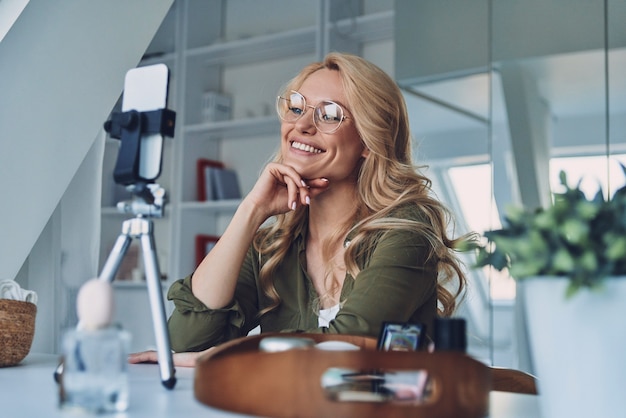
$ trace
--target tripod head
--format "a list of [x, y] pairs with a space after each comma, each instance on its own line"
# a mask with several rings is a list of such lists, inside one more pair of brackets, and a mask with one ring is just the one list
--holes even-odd
[[161, 172], [163, 140], [163, 136], [174, 137], [175, 113], [166, 108], [169, 76], [169, 70], [163, 63], [129, 70], [125, 80], [125, 88], [122, 112], [113, 112], [110, 119], [104, 123], [104, 129], [113, 138], [122, 140], [113, 176], [116, 183], [123, 185], [132, 195], [132, 200], [117, 203], [117, 207], [120, 212], [153, 217], [162, 217], [166, 200], [165, 190], [154, 182]]
[[167, 201], [167, 195], [165, 189], [159, 185], [155, 183], [146, 184], [142, 183], [138, 183], [127, 186], [133, 197], [131, 200], [122, 201], [117, 203], [117, 210], [123, 213], [130, 213], [143, 216], [159, 218], [163, 216], [165, 205]]

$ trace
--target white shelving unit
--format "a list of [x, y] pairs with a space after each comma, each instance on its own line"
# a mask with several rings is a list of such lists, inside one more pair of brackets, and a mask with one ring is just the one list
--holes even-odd
[[[140, 64], [166, 63], [171, 72], [169, 108], [177, 112], [175, 138], [165, 138], [162, 173], [158, 180], [168, 193], [169, 199], [163, 219], [155, 219], [155, 239], [161, 272], [165, 277], [164, 290], [174, 281], [191, 273], [195, 267], [195, 235], [202, 234], [220, 236], [240, 201], [197, 201], [196, 163], [199, 158], [218, 160], [238, 172], [241, 191], [245, 194], [251, 189], [260, 171], [278, 146], [279, 122], [274, 113], [274, 99], [281, 85], [294, 76], [302, 66], [321, 57], [328, 50], [340, 50], [360, 54], [364, 43], [393, 39], [393, 1], [339, 1], [297, 2], [290, 4], [277, 0], [176, 0]], [[114, 209], [117, 186], [111, 181], [119, 143], [108, 139], [105, 152], [102, 221], [101, 265], [105, 260], [126, 216], [119, 213]], [[218, 122], [203, 122], [201, 108], [203, 94], [209, 90], [232, 97], [232, 119]], [[142, 291], [141, 282], [137, 285], [119, 282], [115, 290], [126, 298]], [[150, 344], [150, 336], [142, 330], [137, 333], [142, 337], [134, 343], [138, 350]], [[148, 328], [149, 317], [136, 319], [134, 326]]]

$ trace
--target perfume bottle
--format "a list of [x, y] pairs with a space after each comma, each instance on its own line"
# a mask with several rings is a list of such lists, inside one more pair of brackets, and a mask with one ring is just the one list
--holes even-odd
[[127, 359], [131, 338], [129, 333], [111, 325], [113, 301], [113, 293], [110, 283], [96, 279], [86, 282], [81, 288], [77, 298], [78, 326], [65, 332], [62, 339], [63, 370], [60, 376], [60, 409], [91, 413], [112, 412], [122, 412], [127, 410], [129, 403], [129, 388], [127, 368]]
[[129, 402], [129, 390], [127, 370], [127, 359], [130, 337], [128, 332], [111, 327], [101, 329], [91, 330], [68, 330], [63, 337], [63, 356], [64, 366], [61, 381], [62, 390], [61, 403], [62, 409], [81, 410], [93, 413], [106, 412], [121, 412], [127, 410]]

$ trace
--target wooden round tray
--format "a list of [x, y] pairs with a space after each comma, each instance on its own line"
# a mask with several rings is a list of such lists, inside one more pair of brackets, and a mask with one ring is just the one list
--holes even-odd
[[[491, 376], [489, 367], [462, 353], [392, 352], [376, 350], [376, 340], [371, 338], [341, 335], [311, 334], [263, 334], [230, 341], [202, 356], [198, 361], [195, 372], [194, 393], [197, 400], [204, 404], [220, 409], [253, 415], [268, 417], [424, 417], [430, 418], [467, 417], [485, 417], [488, 413]], [[322, 377], [329, 368], [342, 368], [360, 370], [426, 370], [433, 383], [431, 394], [426, 402], [414, 403], [354, 401], [337, 401], [330, 398], [321, 385]], [[259, 344], [262, 339], [271, 336], [311, 338], [317, 343], [327, 341], [340, 341], [352, 343], [361, 347], [359, 351], [327, 351], [316, 348], [296, 349], [279, 352], [259, 352]]]

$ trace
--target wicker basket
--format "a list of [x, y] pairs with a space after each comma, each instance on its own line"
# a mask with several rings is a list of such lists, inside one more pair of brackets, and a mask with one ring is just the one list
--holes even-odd
[[24, 359], [30, 350], [34, 335], [36, 313], [37, 309], [36, 305], [30, 302], [5, 299], [0, 299], [0, 367], [3, 367], [16, 365]]

